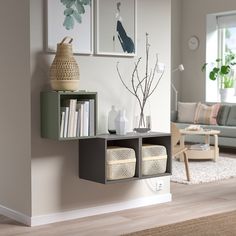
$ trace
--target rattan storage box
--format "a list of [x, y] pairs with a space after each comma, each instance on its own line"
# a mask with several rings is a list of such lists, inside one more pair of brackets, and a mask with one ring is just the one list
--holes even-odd
[[120, 147], [111, 146], [107, 148], [106, 165], [106, 179], [109, 180], [114, 180], [121, 179], [130, 178], [134, 177], [135, 173], [136, 159], [135, 152], [134, 150], [130, 148]]
[[166, 148], [164, 146], [156, 145], [152, 145], [146, 144], [142, 146], [142, 175], [154, 175], [164, 173], [166, 172], [167, 156]]

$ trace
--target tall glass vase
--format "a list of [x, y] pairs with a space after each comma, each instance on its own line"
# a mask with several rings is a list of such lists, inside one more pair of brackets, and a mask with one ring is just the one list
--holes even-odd
[[145, 105], [142, 107], [141, 108], [139, 104], [136, 104], [135, 108], [134, 123], [134, 131], [141, 133], [143, 133], [147, 132], [151, 130], [151, 113], [150, 102], [148, 101], [146, 101]]

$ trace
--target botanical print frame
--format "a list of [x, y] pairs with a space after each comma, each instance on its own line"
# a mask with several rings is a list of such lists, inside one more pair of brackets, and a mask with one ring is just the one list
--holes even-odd
[[68, 36], [74, 39], [72, 43], [73, 49], [73, 53], [78, 54], [92, 54], [93, 52], [93, 0], [82, 0], [78, 1], [68, 0], [47, 0], [47, 52], [55, 52], [56, 50], [57, 44], [61, 42], [64, 37]]
[[137, 4], [136, 0], [96, 0], [96, 45], [95, 49], [96, 54], [100, 55], [129, 56], [135, 56], [137, 52], [136, 21], [137, 10], [136, 8]]

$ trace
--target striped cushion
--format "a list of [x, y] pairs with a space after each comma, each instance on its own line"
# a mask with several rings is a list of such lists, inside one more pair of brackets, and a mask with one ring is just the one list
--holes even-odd
[[219, 104], [215, 104], [211, 106], [210, 106], [203, 104], [199, 103], [196, 109], [194, 121], [194, 123], [198, 124], [202, 124], [217, 125], [217, 119], [216, 121], [217, 115], [221, 105]]

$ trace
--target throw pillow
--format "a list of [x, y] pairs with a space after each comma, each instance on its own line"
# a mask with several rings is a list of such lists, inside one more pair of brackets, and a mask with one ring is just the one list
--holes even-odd
[[220, 109], [217, 116], [217, 121], [218, 125], [220, 125], [225, 126], [228, 118], [231, 106], [227, 105], [222, 105], [220, 108]]
[[235, 105], [231, 107], [228, 117], [226, 124], [226, 125], [231, 126], [236, 126], [236, 105]]
[[195, 117], [194, 121], [195, 121], [194, 123], [200, 124], [217, 125], [217, 120], [216, 122], [217, 115], [221, 105], [219, 104], [215, 104], [211, 106], [210, 106], [203, 104], [199, 103], [196, 109]]
[[194, 123], [194, 116], [197, 105], [197, 103], [192, 103], [178, 102], [178, 122], [185, 123]]

